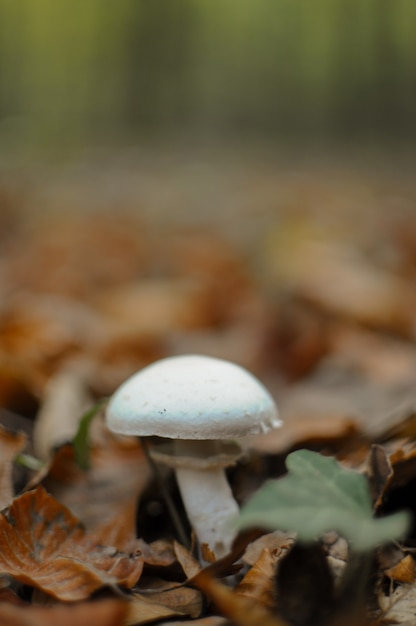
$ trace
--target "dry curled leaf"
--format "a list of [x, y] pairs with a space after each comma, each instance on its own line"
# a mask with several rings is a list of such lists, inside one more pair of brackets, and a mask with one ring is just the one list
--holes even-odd
[[198, 574], [201, 569], [201, 565], [186, 548], [176, 541], [174, 541], [173, 546], [175, 555], [183, 570], [187, 578], [189, 579]]
[[141, 557], [137, 555], [130, 556], [99, 544], [93, 536], [86, 533], [79, 521], [61, 504], [49, 495], [41, 486], [15, 499], [9, 508], [0, 515], [0, 574], [11, 576], [22, 583], [39, 589], [58, 599], [66, 601], [78, 601], [86, 599], [95, 591], [104, 586], [115, 587], [119, 585], [131, 588], [140, 577], [143, 565]]
[[203, 570], [198, 571], [194, 576], [188, 578], [187, 583], [193, 585], [195, 581], [203, 571], [208, 577], [224, 578], [235, 575], [242, 569], [243, 565], [241, 559], [246, 550], [248, 544], [261, 535], [264, 531], [257, 528], [254, 528], [240, 533], [236, 538], [233, 543], [231, 551], [223, 557], [219, 559], [213, 559], [211, 562], [205, 559], [206, 551], [201, 551], [202, 557], [207, 563]]
[[245, 562], [251, 562], [252, 566], [241, 581], [236, 588], [236, 592], [241, 595], [253, 599], [262, 603], [267, 607], [273, 608], [275, 605], [275, 583], [276, 569], [279, 562], [291, 547], [293, 543], [294, 534], [276, 532], [265, 535], [250, 544], [243, 557]]
[[292, 532], [275, 531], [271, 533], [263, 534], [259, 537], [253, 540], [247, 547], [244, 553], [243, 558], [244, 562], [251, 566], [253, 566], [261, 556], [265, 548], [275, 552], [275, 556], [280, 556], [281, 553], [285, 553], [292, 545], [294, 542], [296, 537], [296, 533]]
[[136, 542], [143, 556], [145, 566], [148, 566], [152, 568], [162, 568], [174, 565], [177, 561], [172, 541], [161, 539], [148, 544], [141, 539]]
[[274, 593], [274, 579], [276, 570], [277, 556], [270, 549], [265, 548], [260, 557], [251, 569], [247, 573], [236, 589], [236, 592], [243, 596], [257, 600], [266, 606], [272, 608], [275, 602]]
[[397, 564], [385, 571], [385, 575], [389, 577], [392, 581], [409, 584], [416, 582], [416, 564], [414, 559], [411, 555], [407, 555]]
[[162, 619], [167, 619], [180, 616], [185, 614], [172, 608], [153, 601], [139, 594], [134, 594], [134, 598], [129, 605], [129, 611], [126, 623], [129, 626], [136, 626], [153, 622], [157, 622]]

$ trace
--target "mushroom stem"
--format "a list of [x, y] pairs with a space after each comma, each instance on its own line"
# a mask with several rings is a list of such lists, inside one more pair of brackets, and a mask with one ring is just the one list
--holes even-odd
[[[188, 517], [200, 545], [207, 544], [217, 558], [221, 558], [230, 551], [236, 533], [234, 523], [240, 510], [234, 498], [223, 467], [198, 468], [181, 466], [175, 469], [177, 482]], [[205, 456], [215, 456], [217, 446], [216, 442], [182, 441], [178, 440], [175, 444], [177, 452], [182, 457], [195, 454], [195, 448], [203, 448]]]

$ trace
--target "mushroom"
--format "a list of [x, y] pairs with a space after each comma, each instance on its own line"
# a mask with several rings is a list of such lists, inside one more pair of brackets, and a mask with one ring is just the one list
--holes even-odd
[[240, 448], [232, 441], [250, 435], [264, 433], [281, 425], [274, 400], [264, 386], [244, 368], [225, 360], [199, 355], [183, 355], [163, 359], [148, 366], [135, 374], [119, 387], [110, 400], [106, 413], [106, 422], [111, 431], [127, 435], [156, 436], [173, 440], [167, 452], [154, 452], [154, 458], [173, 467], [187, 515], [200, 545], [206, 543], [219, 559], [230, 550], [235, 534], [234, 522], [239, 510], [225, 475], [225, 467], [234, 463], [240, 454]]

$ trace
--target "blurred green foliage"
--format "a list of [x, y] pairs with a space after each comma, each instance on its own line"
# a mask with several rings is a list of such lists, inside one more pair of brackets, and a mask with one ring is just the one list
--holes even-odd
[[412, 135], [416, 129], [414, 111], [416, 103], [416, 2], [412, 0], [124, 0], [109, 4], [99, 0], [0, 0], [0, 139], [4, 147], [10, 142], [89, 141], [123, 136], [134, 141], [141, 136], [177, 132], [211, 136], [249, 133], [297, 138], [311, 136], [329, 137], [375, 135]]
[[333, 458], [324, 456], [309, 450], [303, 449], [290, 453], [286, 459], [287, 473], [284, 477], [267, 481], [242, 507], [239, 524], [241, 528], [250, 527], [261, 527], [273, 530], [279, 529], [296, 531], [297, 539], [302, 542], [309, 543], [316, 541], [324, 533], [335, 530], [348, 540], [352, 549], [357, 552], [371, 551], [380, 544], [403, 538], [410, 528], [410, 515], [406, 512], [397, 512], [381, 519], [375, 519], [368, 481], [364, 475], [345, 468]]

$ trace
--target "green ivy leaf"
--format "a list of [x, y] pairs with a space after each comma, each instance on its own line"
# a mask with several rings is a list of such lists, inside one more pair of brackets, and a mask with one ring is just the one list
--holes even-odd
[[333, 530], [338, 532], [350, 542], [355, 550], [362, 551], [370, 550], [381, 543], [403, 537], [409, 527], [410, 517], [405, 511], [380, 519], [373, 519], [371, 499], [366, 478], [358, 473], [344, 468], [335, 460], [307, 450], [301, 450], [289, 454], [286, 461], [288, 474], [281, 479], [267, 481], [264, 485], [242, 508], [240, 516], [240, 527], [259, 526], [270, 529], [295, 530], [302, 542], [311, 542], [324, 533]]

